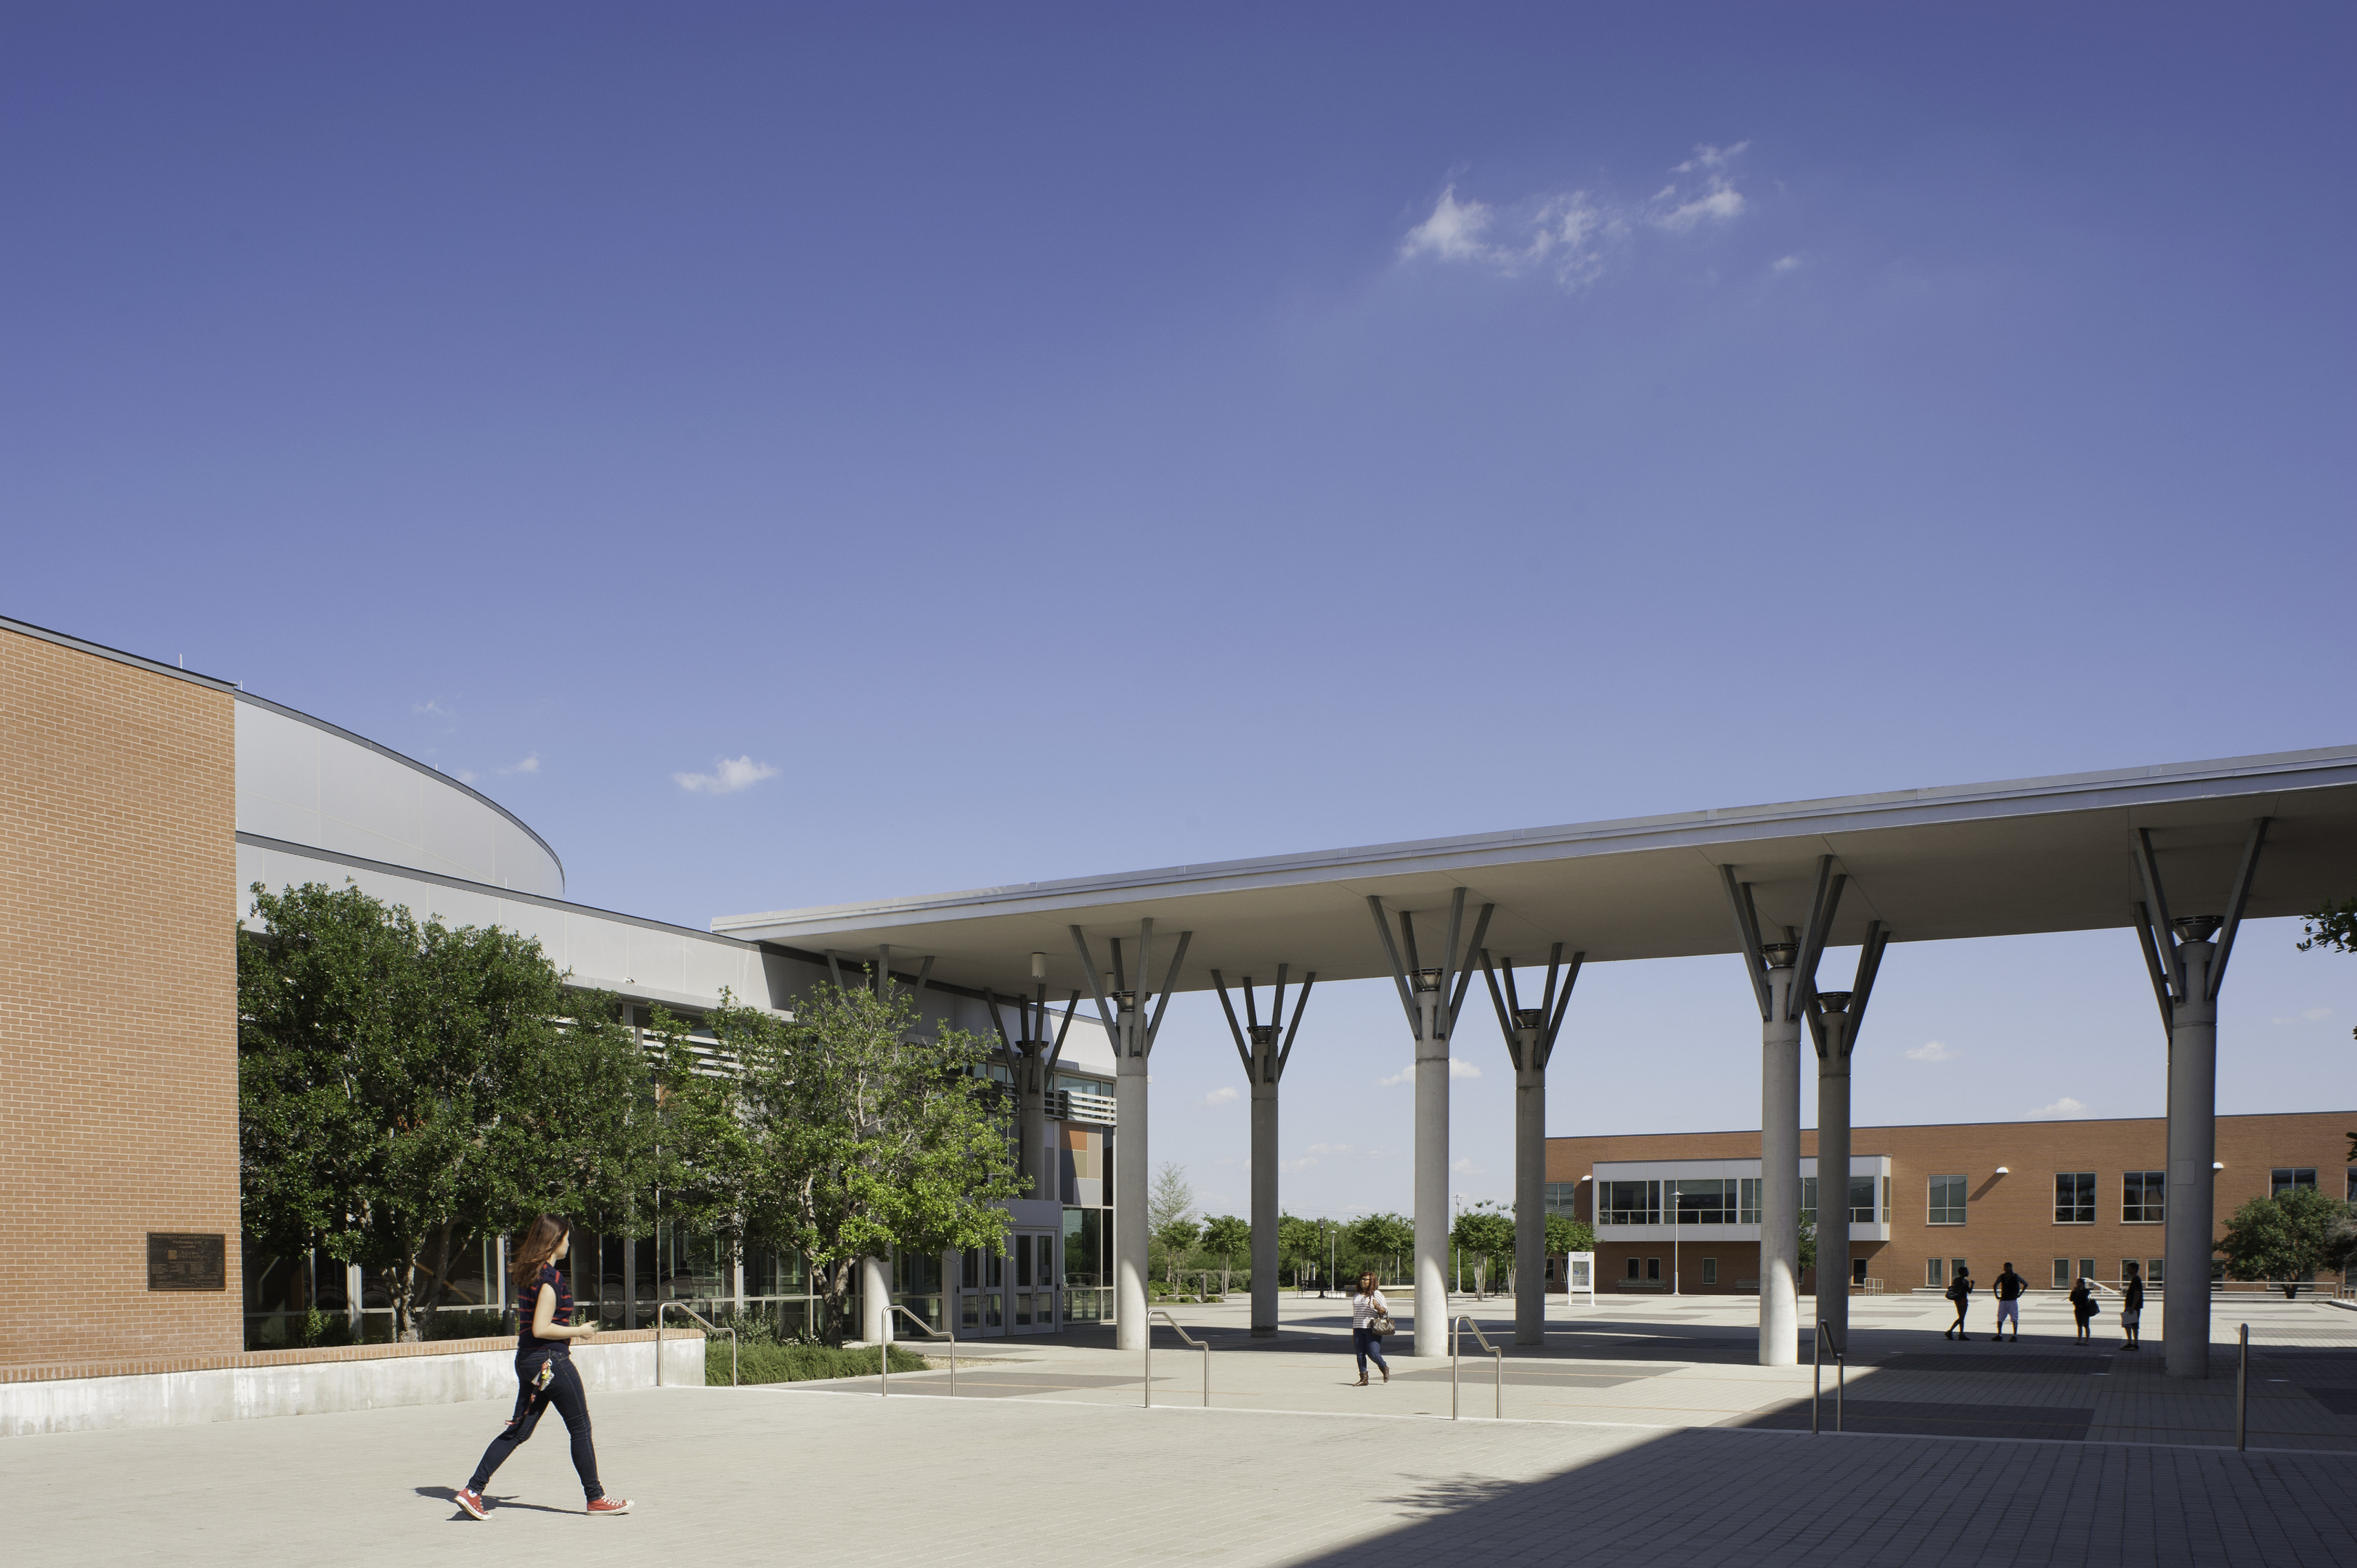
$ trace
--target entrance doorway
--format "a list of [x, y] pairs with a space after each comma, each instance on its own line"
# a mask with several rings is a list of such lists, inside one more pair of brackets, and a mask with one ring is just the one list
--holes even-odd
[[962, 1253], [957, 1281], [959, 1334], [974, 1338], [1054, 1332], [1062, 1327], [1058, 1259], [1059, 1236], [1052, 1230], [1018, 1229], [1009, 1231], [1006, 1254], [985, 1249], [972, 1249]]

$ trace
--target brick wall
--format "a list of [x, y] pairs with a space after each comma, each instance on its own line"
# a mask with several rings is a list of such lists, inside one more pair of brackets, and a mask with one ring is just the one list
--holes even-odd
[[[212, 686], [0, 628], [0, 1366], [120, 1357], [219, 1354], [241, 1349], [233, 920], [235, 913], [233, 696]], [[227, 1287], [220, 1292], [148, 1292], [145, 1238], [147, 1231], [211, 1232], [225, 1237]]]
[[[2123, 1174], [2167, 1166], [2164, 1118], [2093, 1121], [1976, 1123], [1856, 1128], [1852, 1137], [1855, 1156], [1888, 1155], [1892, 1163], [1891, 1240], [1852, 1243], [1854, 1256], [1868, 1259], [1867, 1272], [1895, 1294], [1927, 1283], [1927, 1260], [1965, 1258], [1976, 1281], [1985, 1285], [2008, 1260], [2035, 1289], [2050, 1285], [2052, 1259], [2095, 1260], [2099, 1279], [2118, 1278], [2123, 1260], [2164, 1257], [2163, 1225], [2122, 1219]], [[2315, 1167], [2319, 1187], [2336, 1197], [2346, 1193], [2350, 1132], [2357, 1131], [2357, 1111], [2218, 1117], [2215, 1230], [2249, 1198], [2267, 1196], [2274, 1167]], [[1760, 1157], [1760, 1135], [1755, 1131], [1549, 1139], [1547, 1180], [1579, 1183], [1578, 1216], [1593, 1218], [1587, 1174], [1598, 1162]], [[1680, 1247], [1684, 1289], [1698, 1290], [1698, 1259], [1717, 1254], [1723, 1289], [1732, 1289], [1732, 1278], [1757, 1279], [1757, 1246], [1752, 1243], [1707, 1243], [1690, 1238]], [[2096, 1219], [2093, 1224], [2058, 1223], [2054, 1216], [2055, 1176], [2067, 1171], [2096, 1174]], [[1966, 1176], [1966, 1222], [1962, 1226], [1929, 1224], [1929, 1180], [1933, 1175]], [[1671, 1267], [1668, 1242], [1600, 1245], [1598, 1284], [1609, 1290], [1624, 1274], [1628, 1255], [1661, 1256], [1665, 1275]], [[1801, 1154], [1815, 1155], [1815, 1133], [1803, 1130]]]

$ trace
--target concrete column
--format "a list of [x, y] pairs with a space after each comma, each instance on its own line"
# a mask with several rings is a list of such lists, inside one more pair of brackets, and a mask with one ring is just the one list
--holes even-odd
[[1058, 1197], [1055, 1168], [1047, 1157], [1046, 1087], [1042, 1059], [1045, 1042], [1028, 1039], [1017, 1042], [1019, 1056], [1016, 1068], [1018, 1111], [1018, 1173], [1032, 1181], [1027, 1197], [1052, 1200]]
[[1796, 975], [1792, 944], [1767, 947], [1771, 1006], [1762, 1028], [1763, 1049], [1759, 1362], [1764, 1366], [1792, 1366], [1798, 1362], [1798, 1227], [1801, 1190], [1799, 1169], [1800, 1054], [1803, 1022], [1792, 1015], [1791, 995]]
[[1540, 1030], [1518, 1030], [1523, 1066], [1516, 1070], [1515, 1130], [1515, 1207], [1516, 1210], [1515, 1281], [1515, 1344], [1526, 1346], [1543, 1344], [1546, 1297], [1544, 1260], [1545, 1068], [1537, 1064]]
[[889, 1301], [889, 1273], [885, 1260], [865, 1256], [859, 1262], [862, 1297], [860, 1338], [869, 1344], [887, 1340], [890, 1337], [889, 1315], [887, 1310]]
[[1150, 1182], [1147, 1133], [1148, 1090], [1147, 1061], [1141, 1038], [1144, 1024], [1129, 994], [1122, 995], [1116, 1021], [1116, 1116], [1114, 1203], [1116, 1348], [1142, 1351], [1147, 1344], [1148, 1199]]
[[1273, 1026], [1258, 1026], [1252, 1030], [1251, 1130], [1251, 1333], [1256, 1337], [1274, 1337], [1280, 1327], [1279, 1230], [1279, 1086], [1275, 1072], [1278, 1030]]
[[1417, 991], [1413, 993], [1421, 1016], [1415, 1064], [1414, 1219], [1415, 1233], [1414, 1355], [1436, 1358], [1447, 1355], [1448, 1232], [1449, 1082], [1449, 1043], [1444, 1031], [1447, 999], [1439, 991]]
[[1835, 995], [1846, 1005], [1847, 995], [1826, 994], [1822, 1021], [1824, 1038], [1820, 1053], [1817, 1128], [1818, 1213], [1816, 1316], [1826, 1324], [1832, 1337], [1826, 1352], [1846, 1345], [1851, 1251], [1847, 1188], [1851, 1147], [1849, 1015], [1835, 1007]]
[[[2168, 1116], [2165, 1248], [2169, 1270], [2163, 1284], [2163, 1334], [2167, 1376], [2176, 1379], [2207, 1378], [2211, 1338], [2211, 1262], [2214, 1240], [2216, 1006], [2205, 994], [2217, 948], [2210, 941], [2189, 940], [2179, 943], [2187, 999], [2172, 1004], [2168, 1073]], [[2199, 929], [2201, 924], [2189, 919], [2179, 926]]]

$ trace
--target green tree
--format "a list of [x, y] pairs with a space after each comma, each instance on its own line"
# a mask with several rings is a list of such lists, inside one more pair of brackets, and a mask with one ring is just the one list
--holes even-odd
[[1392, 1278], [1400, 1278], [1401, 1260], [1413, 1251], [1415, 1234], [1413, 1222], [1406, 1217], [1393, 1212], [1366, 1215], [1351, 1222], [1344, 1233], [1358, 1254], [1389, 1261]]
[[1560, 1213], [1550, 1213], [1545, 1218], [1545, 1251], [1551, 1255], [1562, 1255], [1576, 1252], [1592, 1252], [1596, 1250], [1593, 1229], [1587, 1223]]
[[1458, 1215], [1451, 1230], [1451, 1241], [1469, 1262], [1486, 1261], [1493, 1272], [1500, 1271], [1500, 1259], [1511, 1261], [1514, 1245], [1514, 1219], [1511, 1211], [1485, 1198]]
[[1227, 1294], [1233, 1254], [1239, 1252], [1249, 1252], [1253, 1230], [1247, 1220], [1235, 1216], [1221, 1216], [1211, 1219], [1204, 1226], [1201, 1244], [1206, 1251], [1221, 1258], [1222, 1277], [1222, 1293]]
[[[2303, 918], [2303, 938], [2295, 945], [2299, 951], [2317, 950], [2357, 954], [2357, 897], [2339, 902], [2328, 901]], [[2350, 1135], [2352, 1161], [2357, 1161], [2357, 1132]], [[2352, 1029], [2352, 1036], [2357, 1036], [2357, 1029]]]
[[396, 1338], [421, 1338], [456, 1262], [469, 1242], [547, 1209], [630, 1214], [632, 1198], [656, 1179], [656, 1111], [646, 1061], [605, 993], [570, 991], [534, 940], [500, 929], [452, 929], [360, 892], [312, 884], [274, 894], [253, 885], [259, 929], [238, 932], [241, 1191], [243, 1226], [269, 1248], [293, 1254], [314, 1248], [376, 1272], [391, 1301]]
[[[850, 1291], [861, 1258], [980, 1248], [1004, 1252], [1007, 1217], [1000, 1203], [1023, 1192], [1010, 1129], [974, 1069], [991, 1052], [985, 1039], [948, 1027], [928, 1036], [907, 993], [821, 989], [799, 1001], [791, 1019], [725, 998], [706, 1022], [721, 1048], [707, 1069], [726, 1080], [720, 1090], [744, 1127], [741, 1153], [717, 1138], [687, 1156], [709, 1187], [708, 1203], [738, 1203], [744, 1243], [802, 1252], [820, 1291], [823, 1337], [836, 1346], [845, 1338]], [[708, 1130], [716, 1125], [707, 1112], [694, 1122]]]
[[1798, 1267], [1803, 1270], [1813, 1269], [1817, 1260], [1817, 1237], [1815, 1222], [1813, 1219], [1804, 1216], [1800, 1222], [1798, 1230]]
[[2238, 1208], [2213, 1251], [2225, 1258], [2227, 1277], [2239, 1282], [2269, 1282], [2280, 1284], [2287, 1297], [2297, 1295], [2297, 1284], [2319, 1272], [2340, 1272], [2357, 1252], [2357, 1223], [2352, 1205], [2310, 1187], [2298, 1187], [2264, 1198], [2253, 1198]]
[[1195, 1217], [1195, 1199], [1182, 1167], [1166, 1162], [1157, 1172], [1148, 1199], [1148, 1230], [1151, 1241], [1162, 1251], [1168, 1280], [1175, 1285], [1177, 1271], [1197, 1242], [1201, 1229]]
[[1281, 1214], [1278, 1228], [1278, 1249], [1281, 1263], [1290, 1263], [1293, 1269], [1296, 1289], [1300, 1289], [1300, 1277], [1304, 1264], [1322, 1261], [1326, 1251], [1325, 1231], [1318, 1220]]

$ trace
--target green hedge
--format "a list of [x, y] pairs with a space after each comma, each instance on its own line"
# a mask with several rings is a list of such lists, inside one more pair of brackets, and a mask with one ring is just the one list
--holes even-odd
[[[741, 1348], [738, 1368], [739, 1381], [749, 1384], [877, 1376], [876, 1349], [840, 1349], [820, 1345], [748, 1344]], [[726, 1386], [730, 1383], [730, 1344], [725, 1336], [715, 1336], [706, 1340], [707, 1385]], [[895, 1372], [927, 1370], [923, 1356], [895, 1345], [891, 1347], [890, 1369]]]

